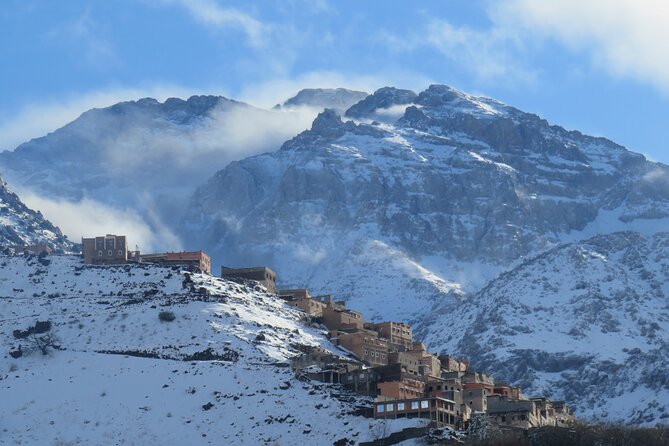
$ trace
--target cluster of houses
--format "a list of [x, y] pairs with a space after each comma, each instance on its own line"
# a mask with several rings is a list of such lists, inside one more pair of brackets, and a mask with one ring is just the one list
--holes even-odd
[[441, 426], [464, 428], [474, 417], [484, 416], [501, 428], [527, 429], [546, 425], [567, 427], [573, 424], [575, 419], [569, 407], [562, 401], [552, 401], [544, 397], [529, 398], [522, 394], [521, 389], [504, 384], [483, 372], [470, 370], [468, 362], [448, 355], [436, 355], [426, 350], [424, 344], [414, 341], [410, 325], [400, 322], [365, 323], [362, 313], [346, 308], [344, 302], [333, 300], [331, 296], [311, 296], [308, 290], [278, 290], [279, 296], [306, 313], [316, 322], [326, 326], [332, 343], [351, 354], [354, 360], [347, 360], [315, 348], [293, 360], [293, 368], [299, 373], [320, 381], [339, 384], [357, 393], [374, 398], [373, 414], [374, 418], [426, 418]]
[[[476, 417], [482, 416], [502, 428], [527, 429], [546, 425], [567, 427], [574, 423], [575, 417], [564, 401], [552, 401], [544, 397], [527, 398], [519, 388], [499, 382], [484, 372], [470, 370], [468, 362], [448, 355], [436, 355], [428, 351], [422, 343], [414, 340], [411, 326], [402, 322], [365, 322], [363, 314], [346, 307], [345, 302], [336, 300], [330, 295], [314, 296], [306, 289], [277, 289], [276, 273], [267, 267], [241, 268], [222, 267], [221, 276], [233, 280], [251, 280], [261, 283], [269, 293], [276, 294], [289, 305], [301, 310], [312, 323], [320, 324], [327, 329], [329, 340], [346, 355], [336, 355], [319, 348], [310, 348], [292, 361], [292, 367], [298, 375], [328, 383], [338, 384], [358, 394], [374, 398], [372, 417], [385, 419], [406, 418], [426, 418], [440, 426], [464, 428]], [[106, 235], [82, 240], [82, 252], [85, 265], [108, 265], [142, 262], [193, 267], [211, 275], [211, 259], [202, 251], [141, 254], [138, 250], [128, 252], [126, 236]]]

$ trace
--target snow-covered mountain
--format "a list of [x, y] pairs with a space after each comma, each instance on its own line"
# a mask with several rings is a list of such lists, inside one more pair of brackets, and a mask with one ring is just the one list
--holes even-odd
[[[230, 161], [276, 148], [284, 141], [307, 128], [319, 110], [304, 106], [281, 110], [265, 110], [219, 96], [194, 96], [186, 100], [171, 98], [162, 103], [151, 98], [119, 103], [110, 107], [88, 111], [69, 124], [43, 137], [22, 144], [14, 150], [0, 153], [0, 168], [10, 185], [23, 194], [72, 206], [81, 203], [97, 206], [112, 218], [123, 220], [119, 215], [129, 214], [146, 227], [142, 240], [135, 240], [145, 249], [174, 249], [179, 241], [172, 235], [173, 223], [178, 221], [195, 187]], [[69, 234], [73, 239], [87, 234]], [[63, 217], [62, 227], [69, 221]]]
[[[86, 134], [86, 114], [68, 127], [0, 156], [0, 161], [20, 183], [60, 196], [83, 189], [110, 206], [130, 192], [157, 202], [165, 192], [167, 205], [158, 213], [146, 213], [172, 226], [185, 211], [176, 233], [183, 246], [207, 249], [215, 267], [267, 264], [277, 271], [280, 284], [333, 294], [373, 320], [387, 319], [411, 322], [419, 338], [427, 336], [429, 348], [468, 356], [472, 363], [534, 391], [565, 398], [587, 415], [647, 422], [663, 417], [662, 399], [668, 388], [663, 361], [653, 359], [669, 339], [665, 315], [666, 299], [663, 233], [669, 226], [669, 169], [608, 140], [567, 130], [492, 99], [472, 96], [440, 84], [419, 93], [385, 86], [342, 111], [354, 95], [333, 90], [306, 90], [273, 111], [258, 111], [258, 116], [294, 116], [301, 107], [312, 112], [325, 105], [336, 106], [319, 114], [310, 128], [284, 143], [279, 150], [233, 161], [197, 189], [184, 210], [186, 193], [204, 178], [203, 171], [181, 182], [174, 179], [187, 170], [140, 157], [137, 166], [148, 168], [146, 180], [140, 173], [102, 181], [105, 159], [95, 154], [87, 165], [80, 158], [108, 139], [117, 139], [105, 153], [143, 153], [130, 136], [150, 130], [142, 141], [159, 141], [164, 134], [198, 145], [200, 131], [213, 132], [225, 121], [211, 118], [222, 102], [227, 120], [232, 110], [251, 110], [250, 106], [223, 99], [192, 98], [187, 101], [137, 101], [90, 114], [108, 116]], [[212, 171], [232, 159], [203, 156], [186, 144], [175, 152]], [[240, 113], [239, 127], [253, 134], [270, 120], [247, 121]], [[133, 118], [143, 106], [156, 112], [148, 121]], [[90, 177], [67, 170], [71, 163], [82, 169], [92, 165]], [[641, 274], [627, 253], [638, 252], [645, 272]], [[124, 199], [126, 204], [144, 213], [142, 199]], [[571, 252], [599, 253], [590, 264]], [[628, 367], [637, 361], [648, 361], [639, 370]], [[643, 310], [632, 312], [638, 301]]]
[[321, 110], [328, 108], [333, 109], [340, 113], [343, 113], [355, 104], [370, 95], [366, 92], [340, 88], [308, 88], [300, 91], [293, 97], [285, 101], [281, 104], [277, 104], [274, 108], [286, 108], [291, 109], [303, 107], [309, 107]]
[[0, 176], [0, 250], [16, 246], [47, 244], [57, 250], [69, 250], [71, 244], [63, 235], [59, 229], [43, 217], [41, 213], [28, 208], [15, 193], [10, 190], [4, 180]]
[[[306, 345], [340, 354], [319, 331], [303, 326], [300, 313], [258, 287], [254, 288], [205, 275], [154, 266], [85, 267], [77, 256], [51, 256], [40, 259], [33, 257], [0, 257], [0, 444], [60, 444], [115, 445], [154, 444], [174, 445], [195, 444], [299, 444], [329, 445], [370, 440], [370, 420], [354, 415], [357, 399], [335, 386], [298, 381], [287, 365]], [[42, 337], [50, 335], [56, 348], [47, 347], [48, 355], [42, 355], [31, 336]], [[410, 424], [406, 421], [394, 423], [389, 429], [397, 430]], [[171, 313], [174, 318], [162, 317], [161, 312]], [[38, 336], [28, 334], [37, 327]]]
[[653, 424], [669, 420], [669, 361], [666, 354], [669, 342], [669, 233], [665, 232], [646, 237], [634, 232], [619, 232], [559, 246], [526, 261], [492, 281], [480, 291], [467, 297], [457, 311], [443, 311], [432, 321], [426, 342], [437, 349], [460, 352], [470, 358], [474, 367], [492, 371], [501, 379], [519, 384], [529, 393], [565, 399], [575, 406], [579, 415], [637, 423]]
[[497, 274], [525, 258], [562, 242], [620, 229], [659, 230], [669, 217], [669, 169], [602, 138], [594, 138], [549, 125], [546, 121], [490, 99], [471, 96], [437, 84], [420, 93], [383, 87], [345, 112], [357, 121], [344, 121], [331, 109], [320, 114], [309, 129], [286, 143], [277, 151], [231, 163], [196, 191], [181, 229], [186, 243], [206, 245], [219, 261], [229, 264], [268, 263], [277, 269], [280, 281], [291, 286], [309, 286], [319, 291], [332, 291], [374, 318], [410, 319], [420, 324], [429, 314], [433, 305], [441, 305], [464, 292], [478, 290]]

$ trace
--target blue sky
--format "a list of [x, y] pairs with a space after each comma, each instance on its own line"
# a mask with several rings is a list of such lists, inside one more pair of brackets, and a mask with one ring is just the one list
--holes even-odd
[[146, 96], [162, 98], [200, 93], [219, 94], [269, 107], [303, 88], [343, 86], [371, 91], [386, 84], [419, 90], [432, 83], [444, 83], [468, 92], [493, 97], [567, 128], [608, 137], [655, 160], [669, 163], [669, 52], [669, 6], [659, 0], [588, 0], [499, 0], [426, 0], [418, 2], [306, 0], [269, 1], [175, 0], [52, 1], [4, 0], [0, 9], [0, 149], [11, 149], [21, 142], [56, 129], [89, 108]]

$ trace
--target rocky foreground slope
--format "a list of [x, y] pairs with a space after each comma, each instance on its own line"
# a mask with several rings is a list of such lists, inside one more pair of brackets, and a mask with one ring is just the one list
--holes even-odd
[[[321, 333], [300, 324], [300, 314], [258, 288], [253, 288], [203, 275], [152, 266], [84, 267], [78, 257], [52, 256], [41, 259], [34, 257], [0, 257], [0, 444], [120, 444], [267, 444], [286, 445], [306, 442], [315, 445], [349, 444], [370, 439], [370, 420], [355, 415], [357, 399], [332, 386], [311, 384], [296, 380], [286, 362], [306, 346], [333, 349]], [[35, 349], [34, 336], [53, 335], [53, 347], [47, 347], [48, 356]], [[159, 318], [161, 312], [172, 313], [173, 318]], [[48, 330], [37, 322], [51, 322]], [[37, 328], [39, 335], [29, 334]]]

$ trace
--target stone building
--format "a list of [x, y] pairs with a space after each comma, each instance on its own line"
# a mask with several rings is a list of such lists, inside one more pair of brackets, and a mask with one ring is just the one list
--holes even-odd
[[84, 263], [90, 265], [99, 265], [122, 264], [127, 263], [128, 259], [128, 251], [126, 237], [109, 234], [103, 236], [99, 236], [92, 238], [82, 238], [82, 252], [84, 259]]
[[211, 275], [211, 260], [209, 256], [202, 251], [196, 251], [194, 252], [171, 252], [151, 254], [141, 254], [140, 258], [142, 262], [153, 263], [168, 266], [188, 266], [198, 268], [203, 272]]
[[264, 266], [260, 267], [242, 268], [230, 268], [223, 266], [221, 270], [221, 277], [228, 279], [240, 279], [251, 280], [259, 282], [266, 288], [269, 293], [276, 294], [277, 290], [276, 283], [276, 273], [269, 268]]

